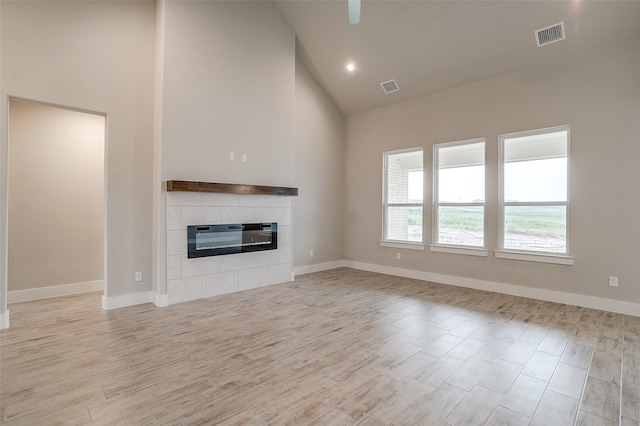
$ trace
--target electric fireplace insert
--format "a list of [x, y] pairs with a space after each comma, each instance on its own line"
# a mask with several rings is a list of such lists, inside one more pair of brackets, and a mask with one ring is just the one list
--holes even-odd
[[200, 225], [188, 226], [188, 258], [193, 258], [269, 250], [277, 250], [277, 222], [265, 222], [262, 223], [222, 224]]

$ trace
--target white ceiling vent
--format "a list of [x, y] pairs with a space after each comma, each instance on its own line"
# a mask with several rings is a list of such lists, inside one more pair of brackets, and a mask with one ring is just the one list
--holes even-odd
[[565, 40], [564, 22], [560, 22], [560, 23], [552, 25], [542, 29], [535, 31], [535, 35], [538, 48], [539, 47], [558, 41]]
[[391, 80], [381, 83], [380, 83], [385, 93], [387, 94], [398, 91], [399, 87], [395, 80]]

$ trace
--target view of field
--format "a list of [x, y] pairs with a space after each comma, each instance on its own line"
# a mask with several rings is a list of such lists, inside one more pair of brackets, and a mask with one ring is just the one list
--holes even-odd
[[[556, 252], [566, 252], [566, 211], [564, 206], [506, 206], [505, 211], [505, 234], [504, 247], [508, 249]], [[468, 245], [483, 246], [483, 211], [481, 207], [440, 207], [439, 212], [439, 235], [438, 242], [442, 244]], [[419, 239], [421, 233], [420, 216], [409, 215], [409, 235]]]

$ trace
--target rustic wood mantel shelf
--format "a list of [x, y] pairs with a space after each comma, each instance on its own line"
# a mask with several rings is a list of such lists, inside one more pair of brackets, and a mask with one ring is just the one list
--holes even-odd
[[239, 184], [217, 183], [186, 181], [171, 180], [167, 182], [167, 192], [181, 191], [186, 192], [200, 192], [221, 193], [244, 194], [267, 195], [294, 196], [298, 196], [298, 188], [266, 186]]

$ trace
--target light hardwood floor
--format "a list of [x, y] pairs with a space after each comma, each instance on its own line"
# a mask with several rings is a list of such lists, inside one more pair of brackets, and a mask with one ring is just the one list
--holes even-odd
[[180, 424], [329, 425], [639, 425], [640, 416], [640, 318], [348, 269], [340, 269], [297, 277], [295, 282], [160, 308], [144, 305], [102, 312], [98, 293], [11, 304], [11, 328], [0, 332], [1, 371], [0, 423], [10, 425], [85, 424], [176, 425]]

